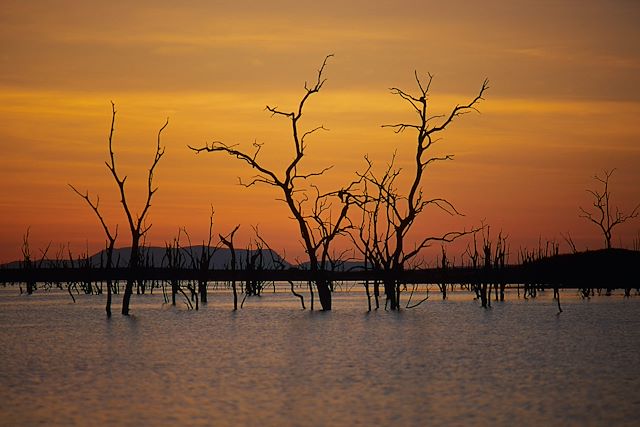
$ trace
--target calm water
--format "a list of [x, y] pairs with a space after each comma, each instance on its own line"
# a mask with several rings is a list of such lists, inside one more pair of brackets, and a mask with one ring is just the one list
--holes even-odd
[[[40, 292], [29, 297], [18, 295], [18, 288], [0, 288], [0, 425], [204, 425], [293, 426], [378, 425], [414, 426], [431, 425], [637, 425], [640, 414], [640, 296], [626, 299], [619, 295], [581, 300], [572, 292], [563, 293], [564, 314], [558, 315], [550, 294], [535, 301], [518, 299], [512, 294], [489, 310], [484, 310], [465, 293], [443, 303], [436, 294], [420, 307], [396, 313], [381, 311], [366, 314], [366, 298], [360, 292], [336, 293], [333, 313], [301, 311], [296, 298], [286, 293], [249, 299], [243, 310], [232, 313], [229, 293], [215, 293], [209, 306], [197, 312], [163, 305], [161, 295], [134, 296], [132, 304], [133, 317], [105, 319], [102, 296], [81, 296], [75, 305], [64, 292]], [[120, 310], [117, 296], [115, 314]]]

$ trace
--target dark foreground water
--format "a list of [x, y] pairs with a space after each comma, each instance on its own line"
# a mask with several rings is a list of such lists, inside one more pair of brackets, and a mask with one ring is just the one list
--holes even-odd
[[466, 294], [444, 302], [435, 295], [420, 307], [396, 313], [382, 311], [366, 313], [366, 299], [360, 292], [336, 293], [333, 313], [301, 311], [296, 298], [285, 293], [250, 299], [241, 311], [231, 312], [230, 294], [214, 294], [209, 306], [197, 312], [163, 305], [161, 295], [135, 297], [132, 301], [133, 316], [105, 319], [102, 296], [81, 296], [74, 305], [64, 292], [41, 292], [30, 297], [17, 295], [17, 288], [0, 289], [0, 425], [129, 425], [302, 426], [371, 425], [375, 426], [472, 425], [638, 425], [640, 418], [640, 296], [626, 299], [619, 295], [581, 300], [572, 292], [563, 293], [563, 313], [559, 316], [550, 295], [527, 302], [509, 293], [507, 301], [485, 311]]

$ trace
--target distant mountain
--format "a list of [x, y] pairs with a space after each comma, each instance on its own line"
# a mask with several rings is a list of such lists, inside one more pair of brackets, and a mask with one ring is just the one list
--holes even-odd
[[[141, 252], [141, 262], [144, 266], [155, 267], [169, 267], [169, 261], [167, 249], [163, 247], [144, 247]], [[203, 252], [208, 247], [199, 245], [170, 250], [172, 255], [180, 256], [181, 262], [181, 267], [188, 268], [193, 267], [192, 256], [198, 264]], [[231, 267], [231, 251], [227, 248], [213, 248], [208, 249], [214, 253], [209, 264], [209, 269], [225, 269]], [[261, 263], [263, 269], [276, 269], [281, 262], [287, 268], [293, 267], [274, 251], [262, 250]], [[256, 250], [236, 249], [236, 269], [244, 269], [250, 261], [252, 257], [256, 256], [257, 265], [261, 262]], [[113, 261], [115, 267], [127, 267], [130, 256], [131, 247], [114, 248]], [[103, 250], [89, 257], [91, 267], [99, 267], [106, 263], [106, 251]], [[58, 260], [46, 259], [41, 263], [42, 268], [58, 267], [62, 264], [69, 267], [73, 265], [69, 259]], [[20, 268], [23, 261], [15, 261], [0, 265], [0, 268]], [[74, 259], [73, 266], [78, 267], [81, 260]], [[37, 259], [33, 261], [37, 265], [41, 262]]]

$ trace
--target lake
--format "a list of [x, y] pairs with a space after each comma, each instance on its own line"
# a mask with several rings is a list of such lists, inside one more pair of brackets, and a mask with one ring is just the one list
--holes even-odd
[[79, 296], [75, 305], [64, 291], [39, 291], [30, 296], [20, 295], [17, 287], [0, 288], [0, 425], [48, 426], [89, 425], [138, 426], [142, 425], [291, 426], [556, 425], [638, 425], [640, 403], [640, 297], [623, 298], [622, 293], [582, 300], [574, 290], [562, 293], [563, 312], [559, 316], [550, 290], [535, 300], [524, 300], [509, 290], [506, 303], [492, 302], [493, 308], [484, 311], [468, 292], [454, 292], [446, 302], [435, 292], [422, 306], [397, 313], [380, 310], [368, 313], [365, 295], [359, 291], [334, 293], [334, 312], [301, 310], [298, 299], [285, 291], [248, 298], [244, 308], [233, 313], [231, 294], [225, 291], [211, 292], [209, 305], [195, 311], [163, 304], [162, 294], [133, 296], [130, 318], [119, 315], [121, 294], [114, 297], [114, 316], [108, 320], [104, 313], [104, 296]]

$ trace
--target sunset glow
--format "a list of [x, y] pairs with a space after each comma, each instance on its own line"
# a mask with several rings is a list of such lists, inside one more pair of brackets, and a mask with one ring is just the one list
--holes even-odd
[[[253, 175], [246, 164], [221, 154], [195, 153], [186, 147], [218, 140], [248, 149], [255, 140], [264, 144], [260, 158], [277, 168], [291, 148], [289, 122], [264, 110], [266, 104], [293, 111], [326, 54], [334, 53], [327, 66], [325, 87], [307, 103], [302, 124], [306, 129], [324, 125], [329, 131], [312, 135], [304, 165], [309, 171], [333, 165], [327, 175], [316, 182], [328, 191], [351, 181], [368, 156], [382, 169], [397, 149], [398, 165], [410, 169], [415, 138], [409, 131], [398, 135], [381, 125], [414, 119], [405, 102], [389, 93], [390, 86], [413, 91], [414, 73], [435, 75], [431, 92], [432, 115], [442, 114], [474, 97], [487, 77], [491, 86], [479, 106], [480, 114], [466, 114], [454, 123], [436, 147], [435, 154], [455, 154], [455, 161], [438, 164], [428, 174], [423, 189], [432, 197], [448, 197], [465, 216], [451, 219], [433, 211], [422, 218], [415, 234], [434, 234], [484, 223], [509, 235], [511, 247], [536, 246], [539, 238], [562, 241], [561, 233], [571, 233], [579, 249], [603, 247], [602, 237], [593, 225], [578, 217], [580, 206], [589, 207], [593, 174], [616, 167], [611, 183], [613, 203], [628, 213], [640, 202], [640, 10], [636, 1], [496, 1], [456, 5], [427, 1], [327, 1], [323, 3], [294, 1], [256, 2], [154, 2], [3, 1], [0, 16], [0, 263], [19, 259], [23, 233], [30, 227], [32, 249], [69, 244], [75, 253], [99, 251], [104, 245], [104, 235], [91, 211], [66, 184], [98, 196], [108, 224], [121, 224], [117, 246], [129, 245], [116, 187], [105, 165], [112, 100], [117, 108], [114, 149], [136, 211], [144, 202], [147, 170], [152, 160], [156, 134], [168, 116], [170, 122], [161, 139], [167, 151], [156, 171], [157, 193], [149, 216], [153, 226], [145, 243], [161, 246], [185, 226], [198, 243], [206, 236], [210, 206], [216, 208], [216, 235], [241, 224], [237, 242], [245, 246], [256, 224], [266, 240], [292, 260], [303, 255], [294, 223], [272, 187], [239, 187], [238, 178]], [[613, 244], [630, 248], [640, 232], [640, 220], [616, 228]]]

